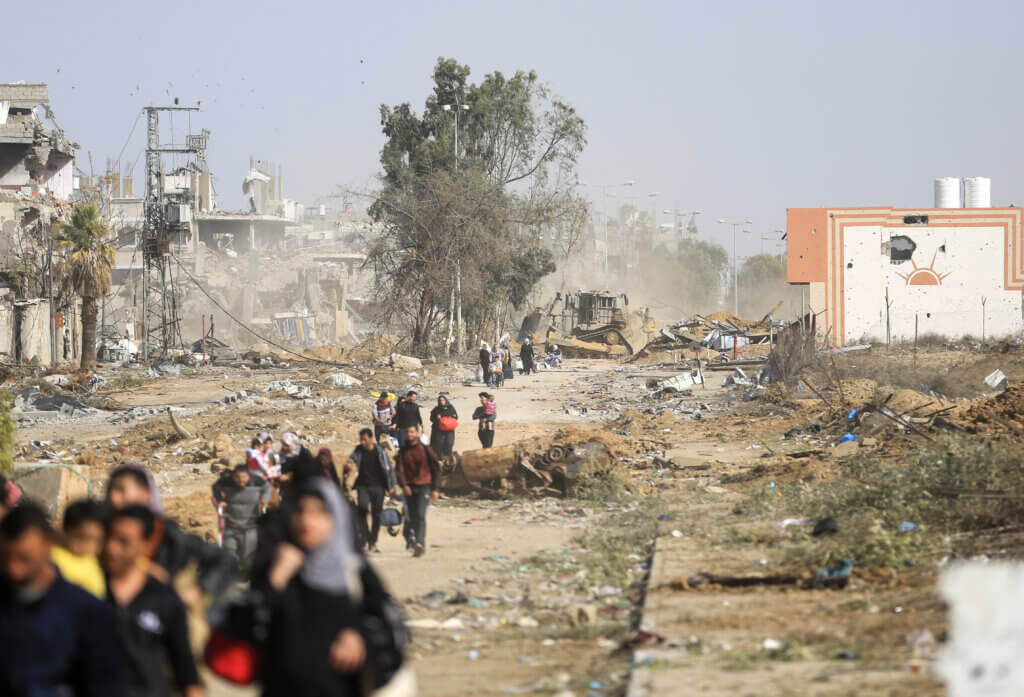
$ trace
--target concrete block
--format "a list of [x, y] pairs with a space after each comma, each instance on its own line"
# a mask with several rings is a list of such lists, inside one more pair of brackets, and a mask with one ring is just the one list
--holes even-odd
[[13, 478], [24, 492], [25, 497], [34, 501], [42, 506], [52, 521], [59, 522], [68, 504], [74, 501], [89, 497], [89, 481], [82, 466], [70, 465], [55, 466], [44, 463], [34, 463], [17, 466]]

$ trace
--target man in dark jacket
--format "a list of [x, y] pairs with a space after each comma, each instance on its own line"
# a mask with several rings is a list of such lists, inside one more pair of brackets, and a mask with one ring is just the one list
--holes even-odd
[[51, 561], [52, 532], [43, 510], [31, 502], [21, 504], [6, 515], [0, 525], [0, 549], [2, 553], [0, 581], [0, 695], [7, 697], [61, 697], [72, 694], [78, 697], [122, 697], [125, 693], [119, 667], [119, 653], [112, 610], [99, 599], [63, 579]]
[[404, 400], [400, 402], [396, 409], [396, 413], [394, 421], [400, 445], [400, 447], [404, 446], [407, 435], [408, 427], [413, 426], [422, 427], [423, 422], [418, 401], [418, 394], [414, 391], [409, 391]]
[[419, 426], [410, 426], [407, 430], [407, 441], [398, 454], [397, 478], [405, 496], [408, 509], [412, 536], [414, 540], [413, 555], [419, 558], [425, 554], [426, 514], [430, 500], [438, 501], [441, 482], [440, 464], [437, 456], [431, 448], [421, 442]]
[[[171, 697], [172, 693], [186, 697], [201, 697], [204, 693], [190, 645], [185, 606], [172, 587], [155, 579], [139, 562], [149, 539], [155, 531], [156, 517], [146, 506], [131, 505], [114, 512], [107, 525], [103, 556], [108, 586], [108, 601], [115, 610], [116, 623], [120, 647], [119, 656], [129, 697]], [[173, 680], [165, 678], [165, 666], [170, 666]]]
[[[355, 448], [350, 456], [350, 460], [356, 467], [358, 472], [355, 484], [358, 500], [357, 526], [361, 542], [369, 551], [379, 552], [377, 545], [385, 494], [394, 495], [396, 486], [396, 479], [394, 469], [386, 451], [375, 443], [373, 431], [367, 428], [361, 430], [359, 435], [360, 445]], [[369, 513], [372, 522], [368, 524], [367, 517]]]

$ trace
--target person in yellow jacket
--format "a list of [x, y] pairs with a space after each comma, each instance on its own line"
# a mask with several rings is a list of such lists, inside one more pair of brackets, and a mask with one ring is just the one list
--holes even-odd
[[65, 511], [63, 519], [63, 530], [65, 541], [63, 546], [53, 546], [51, 553], [52, 560], [65, 580], [82, 588], [100, 599], [106, 598], [106, 583], [99, 559], [104, 540], [104, 526], [105, 518], [103, 505], [99, 502], [91, 500], [82, 500], [70, 504]]

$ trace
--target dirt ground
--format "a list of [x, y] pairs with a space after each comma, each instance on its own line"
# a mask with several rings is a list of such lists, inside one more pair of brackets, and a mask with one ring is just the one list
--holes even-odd
[[[601, 441], [618, 458], [623, 490], [606, 499], [444, 497], [428, 515], [428, 554], [420, 560], [409, 557], [400, 539], [382, 536], [382, 553], [371, 558], [414, 627], [413, 661], [423, 696], [510, 694], [619, 695], [640, 675], [643, 683], [633, 694], [681, 694], [682, 683], [708, 694], [941, 694], [916, 639], [925, 629], [941, 641], [947, 632], [945, 610], [935, 592], [936, 569], [856, 569], [845, 589], [802, 589], [799, 582], [775, 583], [764, 579], [813, 574], [814, 569], [793, 568], [788, 534], [770, 509], [749, 506], [752, 494], [837, 480], [844, 475], [837, 437], [854, 422], [847, 405], [869, 412], [881, 404], [915, 422], [895, 430], [858, 421], [858, 448], [884, 450], [887, 458], [912, 457], [920, 441], [913, 430], [932, 428], [938, 413], [962, 430], [994, 428], [1011, 438], [1021, 431], [1016, 390], [1003, 397], [950, 397], [914, 383], [922, 374], [946, 374], [942, 355], [915, 360], [916, 374], [877, 358], [855, 358], [874, 378], [846, 368], [848, 378], [831, 385], [823, 373], [814, 388], [783, 395], [728, 386], [729, 371], [705, 372], [706, 383], [687, 393], [657, 393], [656, 382], [679, 372], [677, 366], [574, 360], [561, 369], [513, 379], [498, 391], [497, 445]], [[98, 493], [110, 468], [126, 461], [144, 462], [152, 469], [172, 515], [191, 531], [213, 540], [216, 523], [208, 492], [220, 466], [239, 461], [248, 439], [257, 431], [297, 430], [313, 449], [326, 445], [342, 460], [367, 422], [373, 391], [418, 389], [426, 413], [443, 390], [459, 411], [456, 451], [478, 448], [473, 412], [481, 386], [472, 382], [471, 367], [428, 365], [414, 375], [378, 367], [361, 371], [362, 385], [338, 389], [323, 382], [329, 368], [303, 366], [265, 371], [227, 367], [204, 368], [179, 376], [145, 379], [110, 394], [122, 411], [28, 424], [19, 431], [20, 464], [41, 461], [81, 465]], [[266, 386], [284, 379], [310, 388], [310, 395], [296, 400]], [[993, 359], [954, 352], [955, 365], [968, 365], [973, 380]], [[165, 412], [169, 406], [193, 439], [177, 436]], [[211, 695], [254, 694], [212, 682]], [[1019, 372], [1016, 356], [1005, 357], [1008, 374]]]

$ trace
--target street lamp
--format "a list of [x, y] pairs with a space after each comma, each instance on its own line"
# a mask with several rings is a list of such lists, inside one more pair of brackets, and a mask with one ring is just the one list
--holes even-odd
[[459, 125], [459, 111], [469, 111], [469, 106], [457, 102], [454, 104], [445, 104], [441, 105], [443, 110], [447, 112], [454, 111], [454, 156], [455, 170], [458, 171], [459, 153], [458, 145]]
[[672, 229], [678, 232], [679, 240], [680, 242], [683, 238], [683, 228], [681, 224], [681, 219], [688, 215], [697, 216], [704, 212], [700, 210], [686, 211], [681, 211], [677, 209], [664, 209], [663, 212], [666, 215], [672, 215], [673, 217]]
[[635, 184], [634, 180], [628, 179], [619, 184], [606, 184], [592, 185], [582, 184], [582, 186], [588, 186], [602, 190], [602, 206], [604, 217], [604, 251], [603, 268], [605, 276], [605, 283], [609, 282], [608, 277], [608, 263], [609, 233], [608, 229], [609, 217], [607, 210], [607, 198], [615, 198], [615, 192], [609, 190], [617, 188], [631, 187]]
[[[738, 315], [738, 281], [737, 258], [737, 231], [739, 226], [745, 224], [749, 225], [753, 223], [751, 219], [746, 219], [741, 222], [730, 222], [720, 218], [717, 222], [721, 224], [733, 225], [733, 275], [734, 297], [734, 314]], [[749, 230], [744, 230], [745, 233], [749, 233]]]

